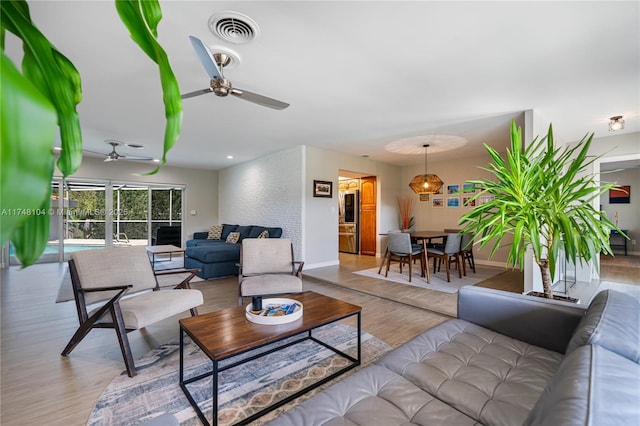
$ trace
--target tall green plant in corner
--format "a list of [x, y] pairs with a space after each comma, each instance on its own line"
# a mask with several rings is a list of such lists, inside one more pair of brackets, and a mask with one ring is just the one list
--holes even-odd
[[574, 147], [555, 148], [551, 124], [546, 136], [535, 140], [523, 150], [521, 131], [513, 121], [511, 127], [511, 145], [504, 159], [496, 150], [484, 144], [493, 161], [485, 168], [496, 180], [476, 180], [468, 182], [482, 189], [471, 198], [493, 196], [492, 201], [478, 206], [461, 217], [460, 224], [464, 226], [462, 232], [476, 234], [476, 242], [481, 248], [493, 243], [489, 257], [493, 256], [507, 235], [512, 237], [507, 262], [508, 266], [523, 268], [527, 247], [532, 249], [534, 258], [541, 271], [545, 297], [552, 298], [552, 287], [556, 261], [562, 248], [567, 260], [580, 259], [580, 261], [594, 259], [602, 251], [611, 254], [609, 239], [611, 229], [621, 230], [607, 218], [605, 213], [594, 209], [591, 202], [616, 184], [595, 182], [593, 175], [586, 172], [586, 168], [598, 158], [586, 156], [594, 135], [586, 136]]
[[[79, 119], [76, 108], [82, 97], [80, 74], [70, 61], [52, 45], [31, 20], [28, 4], [24, 0], [12, 1], [0, 1], [0, 59], [1, 63], [0, 106], [0, 246], [11, 240], [16, 248], [16, 255], [25, 267], [34, 263], [41, 255], [48, 241], [51, 185], [54, 167], [53, 145], [58, 129], [63, 147], [57, 165], [64, 177], [73, 174], [80, 165], [82, 156], [82, 139]], [[164, 138], [164, 151], [161, 166], [166, 163], [166, 155], [179, 137], [182, 119], [182, 105], [178, 85], [165, 52], [157, 40], [157, 26], [163, 16], [158, 0], [116, 0], [115, 5], [121, 20], [129, 31], [132, 38], [151, 59], [158, 64], [165, 108], [166, 124]], [[13, 32], [23, 43], [22, 74], [4, 53], [5, 31]], [[158, 167], [149, 173], [157, 173]]]

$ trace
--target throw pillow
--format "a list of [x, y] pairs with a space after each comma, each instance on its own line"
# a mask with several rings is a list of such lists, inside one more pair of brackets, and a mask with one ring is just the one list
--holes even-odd
[[256, 237], [259, 239], [264, 239], [269, 238], [269, 234], [268, 230], [264, 230]]
[[232, 232], [227, 236], [226, 243], [230, 243], [234, 244], [238, 243], [240, 237], [240, 233], [238, 232]]
[[220, 240], [221, 238], [222, 231], [223, 227], [222, 225], [214, 225], [209, 228], [207, 239]]

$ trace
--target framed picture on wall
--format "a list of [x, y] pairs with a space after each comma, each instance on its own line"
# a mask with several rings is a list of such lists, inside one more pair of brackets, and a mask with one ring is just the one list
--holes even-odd
[[313, 197], [319, 197], [332, 198], [332, 182], [328, 181], [314, 180], [313, 183]]
[[472, 183], [464, 183], [463, 186], [463, 192], [466, 193], [475, 193], [477, 188], [476, 189], [476, 185]]
[[430, 201], [429, 194], [419, 194], [419, 201]]
[[432, 207], [439, 208], [444, 207], [444, 198], [440, 197], [435, 197], [433, 198], [432, 199]]
[[470, 197], [463, 197], [463, 206], [474, 207], [476, 206], [476, 201], [475, 199], [471, 200], [472, 197], [468, 196]]
[[453, 195], [459, 192], [460, 186], [461, 185], [455, 184], [449, 184], [451, 185], [447, 185], [447, 194], [452, 195]]
[[447, 207], [450, 208], [456, 208], [460, 206], [460, 198], [458, 197], [448, 197], [447, 200]]
[[630, 204], [630, 185], [624, 186], [618, 186], [617, 188], [613, 188], [609, 190], [609, 200], [610, 204]]

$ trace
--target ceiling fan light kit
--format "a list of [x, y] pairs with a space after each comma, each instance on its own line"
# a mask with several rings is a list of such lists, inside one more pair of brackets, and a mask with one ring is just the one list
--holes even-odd
[[430, 145], [426, 144], [423, 146], [425, 150], [425, 170], [424, 174], [417, 175], [413, 178], [409, 184], [410, 188], [417, 194], [436, 194], [440, 189], [444, 183], [436, 174], [427, 174], [427, 149]]

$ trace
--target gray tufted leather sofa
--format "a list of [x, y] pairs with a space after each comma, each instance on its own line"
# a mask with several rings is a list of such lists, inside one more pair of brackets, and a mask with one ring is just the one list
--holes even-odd
[[464, 287], [459, 292], [458, 317], [431, 329], [387, 354], [375, 363], [346, 378], [272, 421], [269, 426], [314, 426], [361, 425], [374, 426], [413, 425], [640, 425], [640, 302], [631, 296], [611, 290], [599, 292], [588, 307], [477, 287]]

